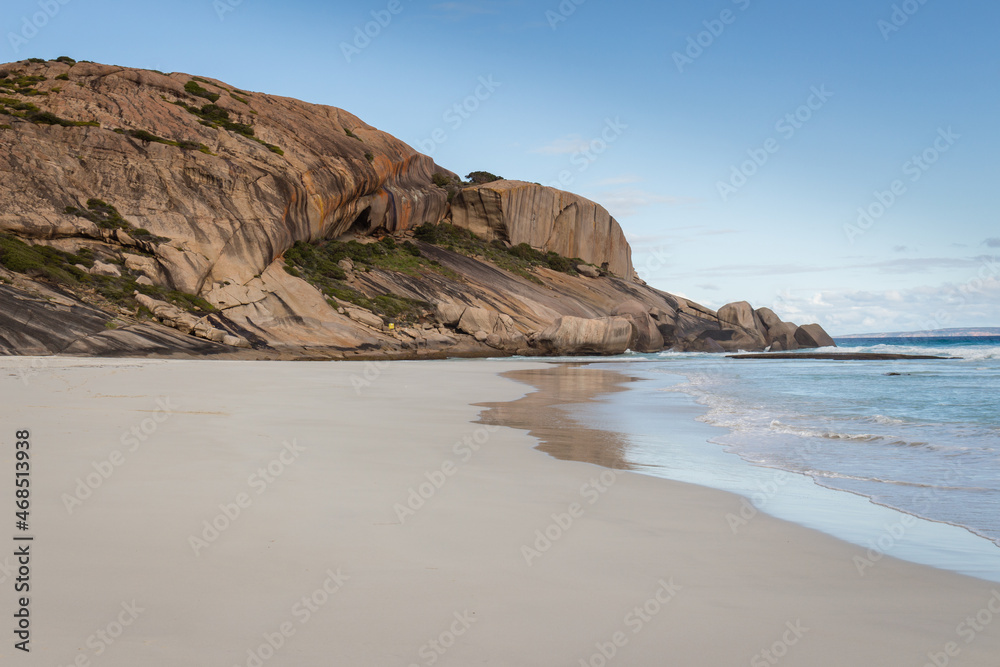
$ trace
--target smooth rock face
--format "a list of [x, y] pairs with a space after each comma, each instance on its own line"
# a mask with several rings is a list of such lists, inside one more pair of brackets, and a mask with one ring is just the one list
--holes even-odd
[[[0, 354], [45, 356], [50, 354], [136, 356], [183, 353], [195, 355], [209, 355], [225, 352], [226, 348], [201, 339], [183, 335], [172, 329], [150, 322], [110, 330], [106, 325], [110, 318], [108, 314], [55, 292], [50, 292], [42, 285], [38, 285], [38, 294], [28, 294], [7, 285], [0, 285]], [[43, 360], [26, 366], [18, 372], [25, 378], [45, 366]]]
[[771, 309], [764, 307], [757, 309], [755, 312], [758, 317], [765, 327], [765, 333], [772, 328], [782, 323], [782, 321]]
[[[446, 193], [431, 182], [431, 175], [442, 170], [428, 157], [340, 109], [253, 92], [243, 104], [219, 86], [200, 84], [221, 96], [214, 104], [228, 112], [232, 121], [252, 125], [256, 137], [283, 150], [283, 156], [238, 133], [202, 126], [197, 117], [172, 101], [199, 107], [210, 102], [184, 92], [192, 76], [93, 64], [44, 63], [13, 66], [27, 74], [47, 76], [46, 90], [59, 73], [68, 73], [72, 81], [61, 92], [34, 98], [43, 109], [73, 121], [98, 121], [102, 127], [59, 127], [16, 121], [14, 130], [0, 132], [0, 170], [5, 176], [0, 192], [0, 230], [20, 231], [30, 236], [99, 235], [94, 223], [62, 212], [68, 205], [83, 209], [88, 198], [99, 198], [115, 206], [133, 225], [170, 240], [156, 247], [156, 259], [175, 288], [199, 294], [204, 285], [227, 280], [243, 285], [261, 272], [295, 242], [333, 237], [353, 229], [365, 232], [381, 226], [393, 232], [442, 218], [447, 208]], [[212, 154], [141, 140], [111, 131], [116, 129], [148, 131], [167, 140], [203, 143]], [[121, 231], [115, 241], [139, 243]]]
[[89, 271], [93, 275], [100, 276], [121, 277], [121, 271], [117, 266], [99, 261], [96, 261]]
[[541, 346], [551, 353], [561, 355], [589, 354], [608, 355], [622, 354], [627, 350], [633, 334], [632, 324], [628, 319], [621, 317], [611, 317], [588, 319], [568, 316], [560, 318], [551, 326], [539, 334], [538, 341]]
[[474, 336], [477, 341], [486, 343], [492, 347], [499, 349], [515, 348], [523, 343], [523, 337], [517, 329], [514, 321], [510, 316], [483, 308], [475, 307], [468, 307], [463, 311], [456, 328], [462, 332]]
[[157, 300], [137, 292], [134, 299], [142, 306], [146, 308], [159, 320], [164, 324], [179, 331], [184, 334], [191, 334], [199, 338], [221, 343], [233, 347], [250, 348], [250, 343], [245, 338], [231, 335], [226, 331], [215, 328], [207, 317], [200, 318], [169, 303]]
[[734, 338], [733, 345], [741, 349], [762, 349], [766, 344], [766, 331], [751, 305], [746, 300], [728, 304], [720, 308], [717, 315], [721, 326], [725, 328], [734, 328], [739, 332]]
[[796, 333], [799, 327], [792, 323], [780, 322], [768, 329], [768, 342], [771, 346], [773, 351], [792, 351], [800, 348], [800, 346], [796, 338]]
[[795, 333], [795, 339], [801, 347], [835, 347], [836, 343], [819, 324], [807, 324], [799, 327]]
[[752, 307], [746, 300], [725, 305], [718, 310], [718, 318], [723, 327], [727, 324], [736, 326], [744, 329], [751, 330], [756, 328], [756, 323], [754, 317], [754, 312]]
[[497, 181], [461, 190], [451, 204], [452, 222], [490, 240], [499, 239], [516, 245], [524, 242], [537, 249], [556, 252], [568, 258], [578, 257], [594, 265], [605, 266], [613, 275], [630, 280], [634, 273], [631, 260], [631, 250], [619, 225], [605, 208], [596, 203], [574, 194], [535, 184], [518, 181]]
[[654, 306], [649, 311], [649, 315], [658, 323], [673, 323], [676, 319], [676, 312], [671, 309], [668, 310], [663, 308]]
[[708, 338], [704, 339], [705, 347], [704, 351], [711, 353], [723, 353], [727, 351], [719, 342], [712, 338]]
[[435, 307], [435, 317], [438, 322], [445, 326], [457, 326], [466, 308], [467, 307], [451, 302], [440, 302]]
[[474, 308], [470, 307], [465, 309], [458, 323], [457, 328], [464, 333], [474, 335], [478, 332], [492, 333], [496, 327], [498, 322], [498, 313], [482, 308]]
[[693, 349], [710, 352], [724, 351], [728, 352], [758, 350], [763, 349], [762, 345], [744, 329], [726, 328], [727, 329], [707, 330], [696, 336], [692, 344]]
[[348, 316], [353, 320], [377, 330], [382, 330], [384, 326], [384, 322], [382, 318], [366, 310], [354, 308], [348, 308], [346, 311]]
[[[136, 315], [125, 311], [104, 312], [62, 297], [42, 280], [0, 271], [11, 288], [17, 319], [8, 319], [12, 332], [0, 331], [0, 353], [129, 354], [130, 350], [189, 353], [224, 350], [218, 343], [297, 355], [323, 350], [339, 356], [400, 354], [404, 350], [436, 353], [483, 353], [474, 336], [496, 349], [527, 354], [617, 354], [629, 347], [640, 350], [748, 347], [746, 336], [770, 337], [771, 319], [760, 310], [747, 320], [743, 304], [716, 311], [649, 287], [634, 277], [630, 249], [618, 224], [603, 207], [577, 195], [518, 181], [502, 181], [461, 190], [451, 208], [452, 221], [488, 238], [521, 243], [601, 266], [612, 275], [581, 263], [578, 277], [538, 267], [529, 280], [486, 262], [416, 240], [420, 253], [448, 271], [408, 275], [385, 270], [356, 271], [348, 259], [340, 262], [350, 286], [371, 298], [390, 293], [429, 305], [417, 318], [423, 334], [388, 332], [381, 317], [330, 297], [285, 270], [282, 254], [296, 242], [316, 242], [345, 235], [361, 237], [380, 227], [401, 237], [419, 223], [443, 221], [449, 210], [445, 191], [432, 183], [433, 174], [445, 171], [426, 156], [342, 110], [258, 93], [230, 93], [230, 86], [202, 82], [233, 122], [252, 126], [254, 137], [280, 148], [282, 155], [237, 132], [205, 126], [180, 104], [201, 107], [209, 102], [183, 90], [191, 76], [92, 64], [46, 63], [0, 66], [47, 77], [31, 100], [45, 110], [72, 121], [98, 121], [101, 127], [42, 126], [14, 117], [0, 135], [0, 231], [76, 254], [84, 247], [101, 260], [93, 271], [128, 273], [143, 283], [200, 295], [219, 310], [206, 317], [153, 305], [172, 329], [149, 322], [108, 329]], [[101, 228], [89, 219], [65, 212], [68, 206], [83, 211], [92, 197], [115, 206], [133, 230]], [[820, 333], [790, 326], [780, 337], [787, 350]], [[142, 130], [171, 141], [205, 145], [204, 151], [137, 139], [128, 132]], [[60, 330], [54, 307], [73, 323]], [[67, 73], [68, 85], [54, 78]]]
[[709, 330], [720, 330], [721, 326], [718, 323], [717, 319], [708, 320], [700, 318], [686, 311], [679, 311], [675, 319], [675, 323], [674, 338], [679, 341], [686, 341], [690, 342], [703, 332]]
[[636, 352], [644, 353], [659, 352], [664, 348], [664, 340], [656, 322], [647, 311], [648, 307], [635, 300], [630, 300], [619, 305], [612, 311], [611, 315], [624, 317], [630, 321], [633, 327], [633, 335], [629, 344], [630, 349]]

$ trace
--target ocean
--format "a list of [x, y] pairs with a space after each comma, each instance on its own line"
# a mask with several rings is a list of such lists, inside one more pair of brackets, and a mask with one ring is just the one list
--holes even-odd
[[[608, 366], [643, 381], [631, 383], [627, 392], [606, 396], [600, 405], [578, 410], [577, 417], [594, 426], [618, 430], [629, 435], [628, 460], [640, 472], [735, 491], [753, 500], [754, 508], [829, 533], [862, 546], [868, 562], [885, 554], [1000, 581], [1000, 337], [941, 339], [844, 339], [836, 352], [877, 352], [949, 356], [955, 359], [886, 361], [736, 360], [717, 355], [669, 352], [620, 358]], [[678, 425], [678, 411], [699, 424]]]

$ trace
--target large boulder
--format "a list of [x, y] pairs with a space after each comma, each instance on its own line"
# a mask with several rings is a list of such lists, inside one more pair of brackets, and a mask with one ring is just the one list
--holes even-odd
[[728, 304], [719, 309], [717, 316], [723, 329], [731, 328], [741, 331], [742, 335], [736, 336], [740, 340], [739, 349], [762, 349], [766, 344], [766, 332], [760, 320], [756, 315], [752, 306], [746, 300]]
[[649, 353], [661, 351], [664, 347], [664, 340], [657, 323], [647, 311], [647, 307], [635, 300], [631, 300], [623, 303], [614, 308], [611, 315], [625, 317], [633, 324], [633, 335], [629, 345], [630, 349], [636, 352]]
[[458, 330], [469, 335], [474, 335], [478, 332], [482, 331], [488, 334], [493, 332], [498, 320], [498, 313], [482, 308], [474, 307], [470, 307], [465, 309], [461, 316], [457, 325]]
[[728, 324], [749, 330], [756, 329], [756, 323], [752, 306], [747, 301], [740, 301], [722, 306], [718, 311], [718, 317], [720, 324], [724, 327]]
[[450, 302], [440, 302], [435, 305], [434, 316], [438, 323], [444, 326], [453, 327], [457, 326], [466, 308], [466, 306]]
[[792, 323], [780, 322], [769, 328], [767, 341], [770, 346], [772, 351], [791, 351], [799, 349], [800, 345], [796, 339], [796, 333], [799, 327]]
[[755, 312], [761, 322], [764, 326], [766, 333], [772, 328], [782, 324], [782, 321], [778, 315], [772, 310], [765, 307], [757, 309]]
[[550, 327], [539, 333], [536, 339], [536, 344], [548, 353], [560, 355], [572, 355], [589, 354], [610, 355], [623, 354], [628, 348], [633, 335], [633, 326], [629, 319], [622, 317], [610, 317], [590, 319], [568, 316], [558, 318]]
[[473, 336], [481, 342], [487, 342], [493, 347], [500, 349], [515, 349], [524, 344], [524, 337], [517, 329], [513, 318], [505, 314], [478, 307], [469, 307], [464, 310], [457, 325], [457, 329], [462, 332]]
[[707, 330], [720, 330], [721, 327], [716, 319], [709, 319], [700, 317], [684, 310], [678, 312], [675, 321], [675, 337], [682, 340], [695, 337]]
[[655, 306], [649, 309], [649, 315], [659, 324], [667, 323], [672, 324], [675, 322], [677, 314], [672, 308], [668, 310]]
[[677, 313], [671, 307], [667, 310], [657, 307], [653, 307], [649, 312], [664, 342], [664, 347], [672, 346], [676, 344], [676, 327]]
[[[763, 346], [757, 337], [753, 336], [746, 330], [739, 328], [727, 328], [719, 330], [706, 330], [695, 339], [702, 341], [713, 341], [723, 350], [728, 352], [749, 351], [763, 350]], [[717, 351], [713, 349], [703, 351]]]
[[347, 308], [346, 313], [349, 318], [366, 326], [380, 331], [384, 328], [385, 324], [383, 319], [370, 311], [358, 308]]
[[801, 347], [813, 348], [824, 347], [836, 347], [836, 343], [819, 324], [807, 324], [799, 327], [795, 333], [795, 339]]
[[173, 328], [184, 334], [190, 334], [203, 339], [222, 343], [229, 346], [247, 348], [251, 346], [248, 340], [240, 336], [232, 336], [227, 332], [215, 327], [204, 317], [200, 318], [169, 303], [161, 301], [135, 291], [134, 296], [137, 303], [151, 312], [153, 316], [165, 325]]
[[714, 331], [707, 331], [702, 334], [687, 341], [685, 349], [688, 351], [716, 353], [723, 353], [728, 351], [726, 347], [719, 341], [720, 337], [728, 341], [728, 335], [718, 330]]
[[552, 251], [569, 258], [577, 257], [589, 263], [607, 268], [610, 273], [627, 280], [633, 277], [631, 250], [618, 223], [603, 206], [578, 195], [528, 182], [502, 180], [462, 189], [451, 204], [452, 223], [491, 240], [500, 240], [515, 245], [524, 243], [541, 250]]
[[117, 266], [99, 261], [95, 261], [93, 265], [88, 272], [92, 275], [98, 276], [121, 277], [121, 271]]

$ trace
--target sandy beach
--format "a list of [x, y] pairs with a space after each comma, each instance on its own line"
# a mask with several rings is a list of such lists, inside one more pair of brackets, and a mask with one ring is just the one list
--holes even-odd
[[[0, 570], [0, 611], [8, 621], [0, 654], [2, 665], [202, 666], [433, 665], [809, 665], [996, 665], [1000, 650], [1000, 585], [884, 556], [858, 572], [864, 549], [761, 513], [749, 517], [742, 497], [626, 471], [622, 437], [581, 428], [553, 406], [621, 388], [621, 375], [544, 363], [475, 361], [356, 363], [0, 359], [1, 506], [9, 518]], [[30, 654], [15, 649], [14, 534], [31, 535]], [[31, 530], [20, 532], [14, 526], [15, 432], [31, 431]], [[596, 465], [559, 456], [568, 447], [592, 451]], [[499, 374], [517, 370], [543, 389], [535, 388]], [[744, 518], [739, 531], [731, 530], [733, 517]]]

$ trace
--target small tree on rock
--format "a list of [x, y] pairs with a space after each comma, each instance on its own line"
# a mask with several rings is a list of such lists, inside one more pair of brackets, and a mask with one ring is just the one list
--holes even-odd
[[505, 179], [489, 172], [483, 171], [474, 171], [467, 175], [467, 179], [475, 184], [483, 184]]

